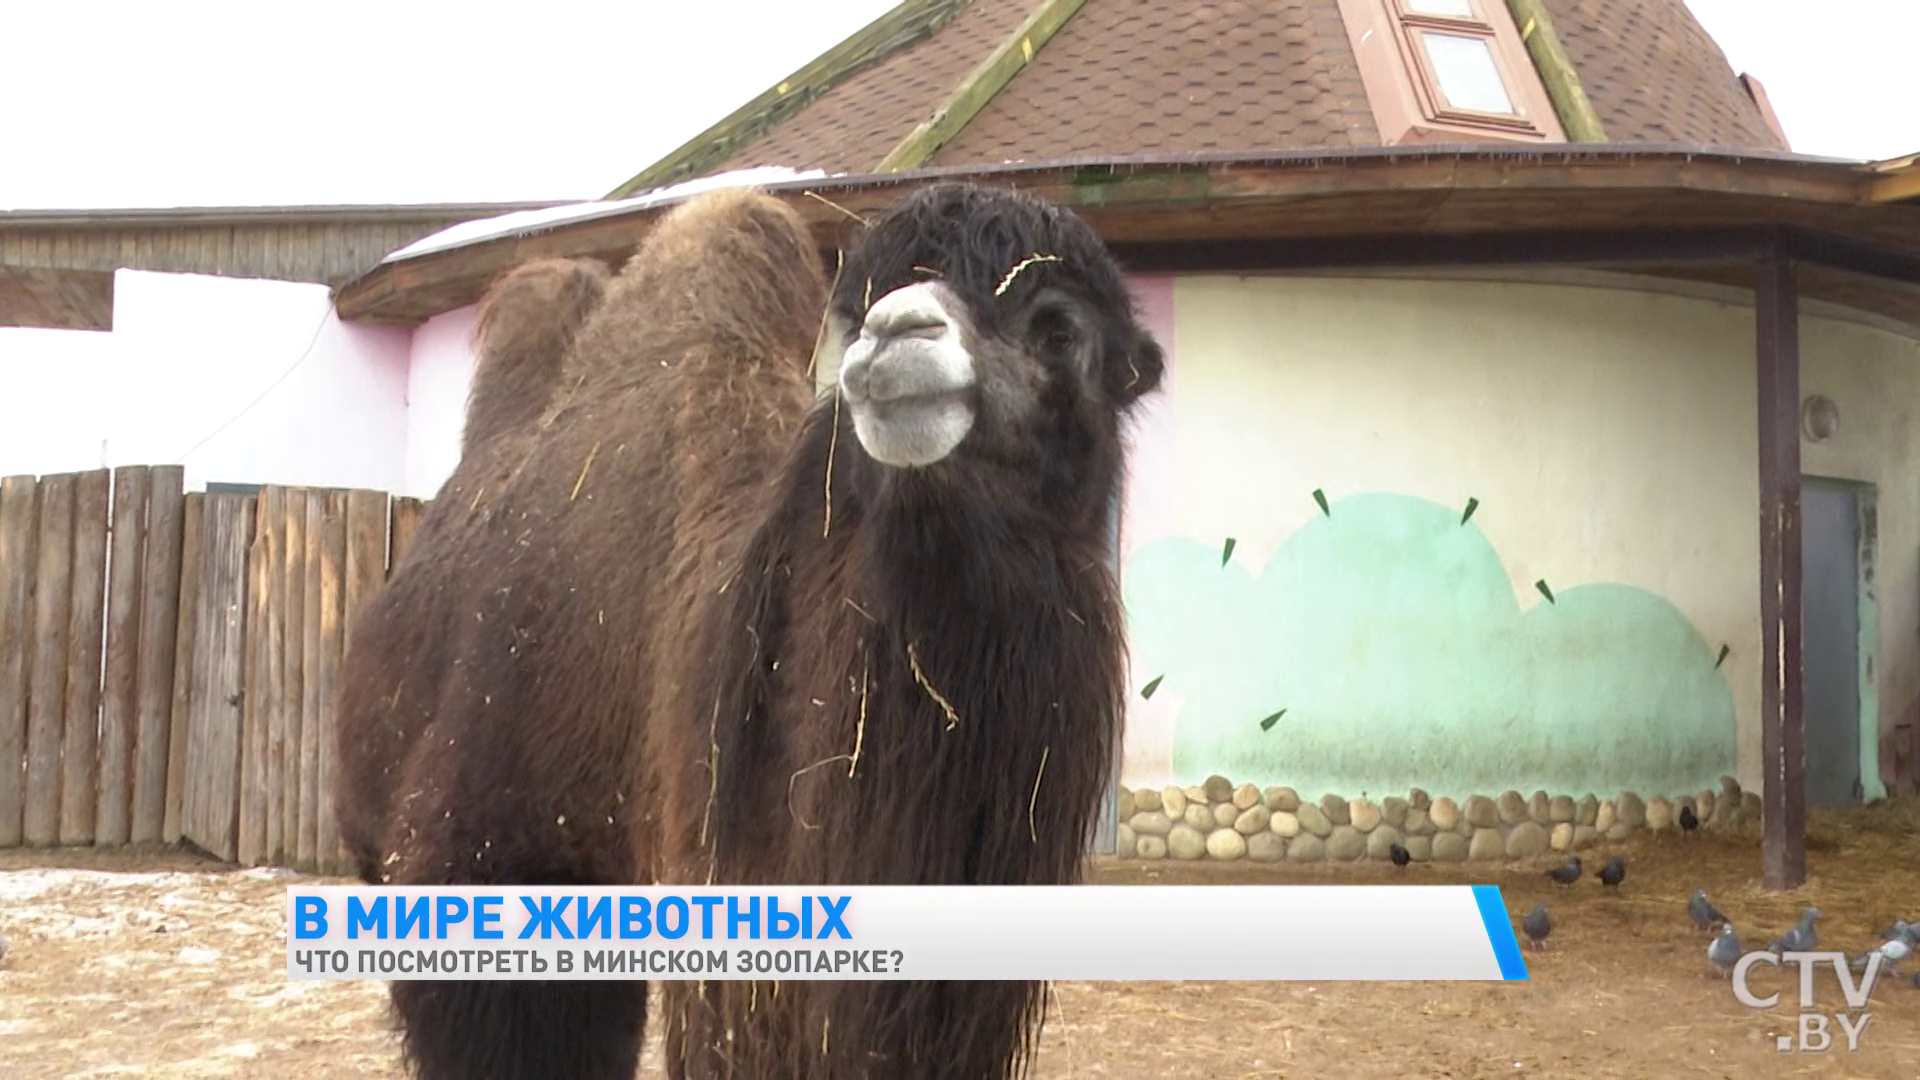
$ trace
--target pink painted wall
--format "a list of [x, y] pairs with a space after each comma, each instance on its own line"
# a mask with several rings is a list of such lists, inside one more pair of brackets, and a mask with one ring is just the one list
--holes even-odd
[[431, 499], [459, 461], [466, 402], [476, 360], [470, 342], [477, 315], [477, 306], [472, 305], [438, 315], [415, 328], [412, 334], [407, 392], [407, 435], [404, 494]]
[[[1174, 422], [1174, 391], [1178, 369], [1175, 347], [1174, 276], [1170, 275], [1135, 276], [1128, 281], [1141, 317], [1163, 348], [1166, 368], [1159, 391], [1144, 400], [1129, 429], [1129, 475], [1123, 497], [1120, 550], [1123, 574], [1142, 535], [1136, 523], [1173, 521], [1178, 517], [1180, 469]], [[1143, 680], [1151, 677], [1135, 658], [1131, 663], [1122, 773], [1129, 776], [1128, 761], [1140, 747], [1170, 747], [1180, 703], [1176, 694], [1161, 694], [1142, 700], [1138, 691]]]

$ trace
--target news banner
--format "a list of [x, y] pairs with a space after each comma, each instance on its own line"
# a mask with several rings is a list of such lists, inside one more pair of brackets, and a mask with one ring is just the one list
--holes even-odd
[[1510, 917], [1496, 886], [1236, 886], [486, 887], [298, 886], [288, 889], [288, 975], [294, 979], [467, 980], [1291, 980], [1524, 980], [1528, 977]]

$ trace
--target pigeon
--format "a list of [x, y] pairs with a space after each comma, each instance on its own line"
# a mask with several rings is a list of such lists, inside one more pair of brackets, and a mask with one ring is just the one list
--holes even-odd
[[1775, 953], [1810, 951], [1817, 943], [1818, 938], [1813, 923], [1822, 916], [1820, 910], [1814, 907], [1809, 907], [1804, 910], [1798, 924], [1775, 939], [1769, 946], [1769, 951]]
[[1684, 805], [1679, 809], [1678, 820], [1679, 824], [1684, 834], [1691, 834], [1698, 828], [1700, 823], [1694, 809], [1691, 805]]
[[1570, 886], [1578, 880], [1582, 872], [1582, 862], [1580, 857], [1576, 855], [1569, 857], [1563, 865], [1547, 872], [1547, 876], [1559, 884]]
[[1727, 924], [1727, 918], [1709, 903], [1704, 888], [1695, 892], [1689, 901], [1688, 912], [1697, 930], [1710, 930], [1716, 924]]
[[1903, 935], [1888, 939], [1875, 948], [1852, 959], [1850, 963], [1851, 970], [1864, 972], [1873, 954], [1881, 954], [1883, 970], [1891, 972], [1898, 963], [1912, 955], [1913, 947], [1909, 940]]
[[1399, 843], [1395, 842], [1390, 845], [1389, 850], [1390, 859], [1395, 866], [1404, 869], [1411, 861], [1410, 851]]
[[1623, 857], [1617, 855], [1610, 858], [1599, 873], [1599, 877], [1604, 886], [1617, 887], [1624, 878], [1626, 871]]
[[1551, 934], [1552, 924], [1545, 904], [1538, 904], [1522, 921], [1522, 928], [1532, 946], [1537, 949], [1543, 947], [1545, 939]]
[[1730, 922], [1722, 922], [1720, 931], [1707, 948], [1707, 955], [1709, 960], [1716, 968], [1722, 976], [1727, 976], [1743, 954], [1743, 949]]

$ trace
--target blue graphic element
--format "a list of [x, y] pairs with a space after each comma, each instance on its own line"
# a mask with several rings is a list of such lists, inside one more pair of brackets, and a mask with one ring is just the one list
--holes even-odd
[[1501, 972], [1502, 979], [1510, 981], [1529, 981], [1529, 975], [1499, 888], [1495, 885], [1473, 885], [1472, 889]]

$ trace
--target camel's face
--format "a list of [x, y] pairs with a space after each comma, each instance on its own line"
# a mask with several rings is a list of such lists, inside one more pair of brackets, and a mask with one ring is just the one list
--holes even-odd
[[1066, 289], [1046, 287], [1009, 302], [996, 297], [992, 311], [977, 313], [940, 279], [899, 287], [874, 302], [840, 363], [839, 388], [863, 448], [878, 462], [899, 468], [923, 468], [952, 457], [975, 431], [977, 448], [991, 457], [1004, 457], [1005, 443], [1023, 441], [1031, 428], [1055, 428], [1058, 418], [1048, 418], [1049, 398], [1085, 403], [1099, 399], [1107, 328], [1094, 304]]
[[976, 417], [973, 392], [977, 384], [975, 364], [969, 350], [964, 320], [949, 290], [935, 280], [899, 288], [873, 303], [856, 338], [848, 347], [840, 363], [839, 387], [850, 411], [859, 442], [876, 461], [896, 467], [923, 467], [938, 462], [953, 452], [971, 431]]
[[844, 260], [831, 307], [833, 321], [852, 338], [839, 358], [839, 405], [850, 411], [854, 433], [870, 459], [882, 465], [973, 481], [1006, 471], [1039, 480], [1055, 493], [1087, 491], [1104, 500], [1119, 447], [1119, 417], [1159, 384], [1161, 349], [1137, 320], [1120, 271], [1091, 229], [1079, 218], [1030, 196], [999, 188], [935, 185], [915, 193], [872, 224]]

